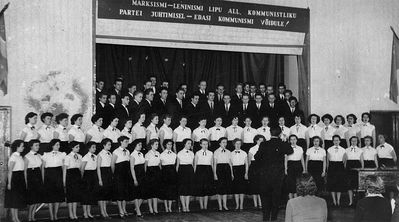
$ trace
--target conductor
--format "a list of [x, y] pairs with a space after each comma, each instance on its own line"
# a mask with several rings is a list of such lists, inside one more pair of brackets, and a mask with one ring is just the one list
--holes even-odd
[[278, 211], [280, 199], [282, 192], [284, 173], [284, 161], [285, 155], [289, 155], [293, 153], [293, 150], [289, 144], [281, 141], [279, 138], [281, 131], [280, 127], [272, 127], [270, 131], [271, 133], [271, 140], [261, 143], [258, 151], [255, 155], [255, 164], [259, 176], [260, 194], [262, 203], [263, 221], [269, 221], [270, 219], [273, 221], [277, 220]]

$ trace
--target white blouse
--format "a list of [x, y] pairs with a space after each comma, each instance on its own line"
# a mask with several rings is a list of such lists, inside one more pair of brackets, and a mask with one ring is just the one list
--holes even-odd
[[348, 138], [350, 138], [354, 136], [358, 136], [356, 135], [360, 132], [360, 128], [358, 126], [354, 125], [346, 125], [346, 127], [348, 130]]
[[97, 169], [97, 156], [94, 154], [89, 152], [82, 158], [82, 162], [87, 162], [86, 167], [85, 165], [85, 170], [93, 170]]
[[74, 125], [70, 128], [70, 129], [68, 133], [70, 135], [74, 137], [74, 141], [79, 142], [85, 142], [85, 135], [81, 128], [81, 127]]
[[239, 126], [235, 126], [231, 125], [232, 126], [228, 126], [226, 129], [228, 141], [233, 141], [235, 139], [240, 139], [242, 138], [243, 128]]
[[150, 133], [150, 139], [158, 139], [159, 137], [159, 130], [153, 123], [149, 123], [151, 124], [147, 127], [146, 131]]
[[98, 156], [101, 157], [101, 162], [100, 167], [109, 167], [111, 166], [112, 156], [111, 152], [107, 151], [103, 149], [99, 152]]
[[327, 140], [332, 140], [332, 138], [335, 134], [336, 130], [336, 128], [330, 125], [326, 126], [324, 126], [322, 132], [323, 137], [325, 137], [322, 139]]
[[201, 150], [197, 151], [195, 155], [196, 155], [197, 159], [197, 165], [210, 165], [212, 164], [213, 152], [212, 152], [208, 150], [204, 151], [202, 148]]
[[179, 151], [177, 155], [177, 157], [179, 160], [180, 165], [186, 165], [193, 164], [194, 157], [194, 153], [190, 150], [184, 149], [180, 151]]
[[135, 150], [131, 153], [131, 157], [133, 157], [135, 162], [134, 165], [137, 166], [135, 165], [140, 165], [145, 163], [145, 159], [144, 154], [136, 150]]
[[214, 157], [216, 165], [217, 164], [221, 164], [230, 163], [230, 160], [231, 152], [225, 148], [226, 149], [222, 149], [220, 146], [214, 153]]
[[55, 130], [53, 131], [58, 133], [58, 139], [59, 139], [64, 142], [69, 141], [68, 131], [67, 127], [63, 127], [62, 125], [58, 125], [55, 129]]
[[308, 134], [309, 138], [313, 138], [313, 137], [317, 136], [321, 137], [321, 132], [323, 129], [323, 128], [316, 124], [317, 125], [309, 126], [307, 129]]
[[362, 148], [363, 152], [363, 157], [364, 161], [374, 161], [375, 159], [375, 155], [377, 154], [377, 150], [374, 148], [369, 146], [367, 147]]
[[210, 134], [209, 130], [206, 128], [201, 128], [200, 127], [196, 128], [193, 132], [193, 136], [195, 136], [195, 141], [193, 142], [198, 142], [202, 139], [208, 139]]
[[231, 151], [231, 154], [230, 159], [233, 166], [238, 166], [245, 165], [245, 163], [247, 160], [247, 153], [244, 151], [240, 149], [241, 150], [235, 150]]
[[341, 139], [345, 139], [345, 136], [348, 131], [348, 128], [344, 127], [346, 126], [340, 125], [336, 128], [335, 135], [336, 135], [340, 136]]
[[163, 166], [168, 165], [174, 165], [176, 164], [176, 160], [177, 156], [173, 151], [166, 149], [161, 153], [161, 162]]
[[303, 155], [304, 152], [302, 147], [298, 146], [294, 146], [296, 147], [291, 147], [293, 148], [293, 152], [292, 154], [287, 156], [287, 160], [290, 161], [298, 161], [302, 159]]
[[360, 160], [360, 156], [361, 157], [363, 151], [360, 148], [356, 146], [357, 147], [350, 146], [352, 147], [346, 148], [347, 160]]
[[377, 153], [379, 158], [387, 158], [392, 159], [391, 153], [395, 150], [394, 149], [390, 144], [386, 143], [382, 144], [376, 147]]
[[45, 163], [45, 168], [55, 167], [59, 167], [63, 165], [64, 158], [66, 157], [66, 153], [57, 151], [50, 151], [52, 152], [47, 152], [43, 154], [42, 159]]
[[125, 136], [129, 138], [129, 144], [133, 142], [133, 136], [126, 127], [121, 131], [121, 136]]
[[257, 134], [257, 130], [251, 127], [244, 127], [243, 130], [243, 143], [254, 143], [254, 138]]
[[267, 142], [268, 141], [271, 139], [270, 127], [266, 126], [263, 126], [259, 128], [258, 127], [257, 132], [258, 134], [264, 136]]
[[154, 166], [159, 166], [160, 162], [160, 153], [157, 151], [150, 150], [146, 153], [145, 158], [145, 159], [148, 163], [147, 164], [147, 166], [151, 167]]
[[173, 132], [172, 128], [169, 127], [164, 124], [163, 125], [160, 129], [160, 131], [163, 131], [164, 133], [164, 139], [173, 139]]
[[64, 161], [64, 165], [67, 166], [67, 169], [80, 168], [82, 161], [82, 156], [80, 154], [72, 152], [71, 152], [67, 155], [66, 156]]
[[363, 138], [367, 136], [372, 136], [373, 131], [375, 130], [375, 126], [373, 124], [369, 123], [361, 123], [360, 126], [360, 132], [361, 138]]
[[121, 148], [120, 146], [119, 148], [118, 148], [113, 151], [113, 155], [116, 155], [117, 157], [116, 162], [114, 163], [118, 163], [126, 161], [130, 161], [130, 155], [129, 150]]
[[213, 127], [209, 129], [210, 133], [210, 140], [213, 141], [217, 141], [221, 138], [226, 136], [226, 129], [223, 127], [215, 127], [217, 126]]
[[308, 149], [307, 148], [306, 155], [309, 156], [309, 160], [318, 161], [323, 161], [323, 158], [326, 157], [326, 153], [325, 149], [321, 148], [322, 147], [314, 148], [316, 147], [312, 147]]
[[136, 123], [132, 128], [131, 132], [135, 135], [135, 139], [145, 139], [146, 137], [146, 128], [139, 123]]
[[118, 143], [118, 139], [121, 135], [121, 134], [120, 130], [115, 127], [115, 128], [110, 125], [110, 126], [107, 127], [107, 129], [105, 129], [103, 133], [104, 137], [109, 139], [112, 140], [112, 143]]
[[300, 124], [298, 125], [296, 124], [290, 127], [290, 135], [295, 135], [299, 138], [297, 139], [305, 139], [306, 132], [307, 130], [306, 126], [302, 125], [304, 124]]
[[103, 129], [100, 127], [96, 125], [94, 125], [85, 133], [91, 136], [90, 142], [91, 141], [97, 143], [101, 143], [101, 142], [104, 137], [103, 135], [104, 129]]
[[26, 136], [24, 140], [24, 142], [28, 142], [33, 139], [37, 139], [39, 136], [38, 132], [35, 126], [34, 126], [29, 123], [21, 130], [26, 134]]
[[328, 155], [329, 161], [343, 161], [344, 156], [346, 152], [346, 150], [340, 146], [333, 146], [329, 148], [328, 147], [327, 153], [328, 151]]
[[25, 157], [28, 161], [28, 165], [27, 168], [36, 168], [41, 167], [42, 163], [41, 155], [35, 152], [31, 151], [25, 155]]
[[259, 149], [259, 145], [257, 144], [249, 149], [249, 153], [247, 154], [252, 154], [251, 162], [252, 161], [256, 160], [255, 159], [254, 157], [256, 153], [257, 153]]
[[187, 127], [178, 126], [174, 131], [174, 132], [177, 136], [176, 138], [176, 142], [181, 142], [185, 139], [190, 138], [191, 140], [191, 129]]
[[283, 139], [281, 140], [286, 141], [288, 138], [290, 134], [290, 129], [288, 127], [284, 126], [279, 126], [281, 130], [280, 139]]
[[48, 143], [53, 139], [54, 135], [54, 130], [55, 130], [53, 126], [49, 125], [43, 125], [38, 129], [38, 133], [40, 136], [40, 142], [43, 143]]
[[11, 162], [15, 162], [14, 167], [12, 170], [13, 172], [18, 171], [23, 171], [25, 166], [24, 160], [19, 152], [16, 152], [12, 153], [8, 161], [8, 166], [10, 169], [10, 167]]

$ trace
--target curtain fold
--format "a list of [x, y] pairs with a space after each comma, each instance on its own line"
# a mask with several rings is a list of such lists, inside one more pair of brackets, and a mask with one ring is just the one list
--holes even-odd
[[304, 113], [305, 117], [309, 115], [310, 109], [310, 75], [310, 51], [309, 44], [310, 40], [309, 38], [309, 34], [308, 32], [305, 36], [304, 47], [302, 55], [298, 55], [297, 57], [298, 69], [298, 76], [299, 74], [298, 83], [298, 91], [299, 108], [304, 111]]

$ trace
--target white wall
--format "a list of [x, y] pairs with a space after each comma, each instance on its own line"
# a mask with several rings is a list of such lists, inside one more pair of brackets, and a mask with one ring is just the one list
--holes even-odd
[[392, 33], [390, 26], [398, 28], [399, 16], [399, 0], [384, 0], [380, 1], [370, 0], [309, 0], [310, 12], [311, 71], [311, 111], [320, 114], [327, 112], [334, 114], [345, 114], [353, 112], [358, 115], [365, 111], [374, 110], [399, 110], [399, 106], [389, 100], [389, 87], [391, 64]]
[[[50, 104], [59, 103], [67, 110], [72, 113], [84, 111], [84, 114], [90, 114], [92, 109], [92, 75], [93, 65], [92, 60], [93, 56], [92, 31], [92, 0], [87, 0], [20, 0], [11, 2], [5, 14], [7, 40], [9, 76], [8, 81], [9, 93], [4, 97], [0, 97], [0, 106], [12, 106], [12, 139], [16, 139], [24, 124], [24, 115], [30, 111], [39, 112], [50, 111], [58, 113], [60, 106], [49, 107]], [[47, 102], [43, 101], [32, 106], [33, 102], [40, 100], [46, 96], [51, 101]], [[0, 0], [0, 8], [10, 0]], [[28, 90], [31, 86], [35, 86], [32, 90]], [[89, 123], [87, 117], [84, 122]], [[47, 75], [54, 72], [52, 76]]]

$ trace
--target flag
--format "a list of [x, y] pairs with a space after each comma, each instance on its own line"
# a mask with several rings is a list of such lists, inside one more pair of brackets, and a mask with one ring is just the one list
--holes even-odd
[[398, 81], [397, 77], [399, 73], [399, 39], [397, 35], [395, 33], [393, 29], [392, 28], [393, 34], [392, 54], [391, 72], [390, 83], [390, 91], [389, 93], [390, 99], [396, 103], [398, 103]]
[[8, 68], [6, 40], [6, 33], [5, 24], [4, 13], [7, 8], [8, 8], [9, 4], [9, 3], [4, 6], [0, 13], [0, 96], [5, 95], [7, 94], [8, 90], [8, 83], [7, 85], [8, 79]]

